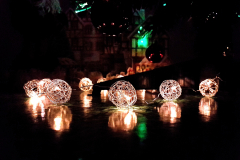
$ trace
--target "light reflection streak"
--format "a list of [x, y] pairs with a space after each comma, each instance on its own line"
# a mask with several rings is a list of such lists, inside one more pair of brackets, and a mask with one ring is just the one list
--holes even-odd
[[59, 106], [57, 106], [53, 105], [49, 107], [47, 114], [47, 119], [49, 124], [52, 129], [57, 131], [61, 132], [70, 128], [70, 126], [72, 119], [72, 114], [70, 109], [66, 106], [65, 105]]
[[88, 108], [92, 106], [92, 96], [87, 95], [91, 93], [87, 91], [85, 92], [80, 93], [80, 101], [82, 101], [83, 105], [82, 103], [82, 107]]
[[137, 118], [136, 113], [133, 112], [129, 110], [119, 110], [115, 112], [109, 117], [108, 126], [111, 128], [115, 131], [129, 131], [133, 130], [137, 123]]
[[105, 103], [106, 102], [108, 101], [108, 90], [101, 90], [101, 102]]
[[203, 114], [203, 120], [205, 121], [209, 121], [211, 117], [212, 117], [216, 114], [217, 108], [217, 103], [214, 99], [206, 97], [205, 97], [201, 99], [199, 103], [199, 112], [202, 116]]
[[139, 99], [143, 101], [145, 101], [145, 96], [146, 90], [144, 88], [143, 90], [138, 90], [136, 91], [137, 93], [138, 100]]
[[163, 103], [161, 107], [156, 109], [158, 110], [160, 116], [160, 120], [164, 122], [171, 123], [176, 123], [179, 119], [181, 116], [181, 109], [177, 103], [171, 102], [167, 102]]
[[26, 103], [31, 114], [34, 119], [35, 122], [39, 116], [40, 117], [42, 118], [42, 121], [45, 117], [45, 111], [46, 105], [47, 107], [50, 103], [50, 101], [43, 95], [44, 96], [37, 97], [33, 97], [29, 98], [29, 99]]

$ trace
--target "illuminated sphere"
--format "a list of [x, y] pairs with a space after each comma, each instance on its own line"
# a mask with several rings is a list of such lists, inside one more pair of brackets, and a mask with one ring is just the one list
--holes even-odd
[[46, 94], [49, 99], [52, 103], [59, 104], [65, 103], [70, 100], [72, 91], [72, 89], [68, 83], [63, 80], [58, 79], [54, 79], [48, 86], [47, 89]]
[[39, 80], [35, 79], [34, 80], [28, 81], [28, 82], [24, 84], [23, 89], [24, 87], [25, 93], [28, 95], [26, 96], [32, 97], [39, 96], [40, 92], [39, 87], [38, 89], [38, 84]]
[[165, 53], [164, 49], [161, 45], [157, 44], [153, 44], [147, 48], [146, 53], [146, 58], [150, 61], [148, 62], [154, 63], [158, 63], [162, 61], [165, 55]]
[[39, 89], [41, 94], [45, 94], [47, 90], [48, 85], [52, 82], [50, 79], [44, 78], [46, 79], [41, 79], [43, 80], [39, 81], [38, 86]]
[[199, 86], [200, 93], [204, 96], [207, 97], [211, 97], [215, 95], [218, 91], [218, 85], [214, 79], [207, 79], [203, 81], [202, 81]]
[[79, 83], [79, 88], [83, 91], [90, 91], [92, 89], [92, 85], [93, 85], [91, 80], [88, 78], [82, 78]]
[[123, 32], [127, 29], [131, 21], [130, 16], [131, 18], [132, 12], [131, 5], [122, 1], [116, 0], [107, 0], [109, 1], [103, 0], [98, 0], [93, 2], [91, 9], [91, 19], [94, 26], [97, 30], [104, 34], [113, 36]]
[[108, 95], [109, 99], [112, 103], [118, 107], [122, 108], [123, 107], [129, 107], [133, 105], [134, 105], [137, 100], [137, 96], [135, 88], [132, 85], [132, 84], [127, 81], [126, 81], [121, 80], [116, 82], [110, 87]]
[[182, 90], [181, 87], [177, 81], [173, 80], [166, 80], [164, 81], [163, 81], [159, 88], [160, 93], [163, 98], [167, 100], [174, 100], [178, 98], [181, 94]]

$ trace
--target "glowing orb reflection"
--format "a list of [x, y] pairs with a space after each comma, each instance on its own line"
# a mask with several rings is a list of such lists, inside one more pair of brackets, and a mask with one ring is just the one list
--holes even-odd
[[209, 121], [209, 120], [212, 116], [216, 114], [217, 110], [217, 103], [214, 99], [206, 97], [205, 97], [201, 99], [199, 103], [199, 113], [204, 116], [205, 117], [203, 117], [205, 121]]
[[177, 104], [173, 102], [165, 102], [165, 104], [164, 102], [160, 108], [158, 108], [158, 111], [160, 116], [160, 120], [164, 122], [176, 123], [179, 119], [181, 116], [181, 109], [178, 104]]
[[137, 123], [137, 117], [135, 113], [134, 112], [125, 110], [126, 111], [119, 111], [115, 112], [109, 117], [108, 126], [114, 130], [115, 131], [128, 131], [133, 130]]
[[48, 111], [47, 116], [48, 122], [50, 126], [53, 130], [60, 131], [68, 130], [70, 128], [70, 124], [72, 120], [72, 114], [70, 109], [66, 106], [62, 105], [63, 106], [50, 106], [49, 110]]

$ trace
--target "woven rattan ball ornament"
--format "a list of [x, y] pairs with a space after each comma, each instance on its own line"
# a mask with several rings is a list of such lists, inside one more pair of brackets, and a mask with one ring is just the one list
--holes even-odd
[[92, 85], [93, 85], [91, 80], [88, 78], [82, 78], [79, 83], [79, 88], [83, 91], [90, 91], [92, 89]]
[[178, 98], [179, 97], [180, 97], [182, 91], [181, 87], [177, 81], [173, 80], [167, 80], [163, 81], [159, 88], [160, 93], [163, 98], [167, 100], [174, 100]]
[[28, 82], [24, 84], [23, 89], [24, 87], [25, 93], [28, 95], [26, 96], [32, 97], [39, 96], [40, 92], [38, 85], [39, 80], [35, 79], [34, 80], [28, 81]]
[[50, 79], [46, 78], [44, 80], [43, 78], [40, 82], [39, 80], [38, 87], [41, 94], [45, 94], [47, 90], [48, 85], [52, 82]]
[[135, 104], [135, 103], [137, 100], [137, 96], [135, 88], [132, 85], [132, 84], [127, 81], [126, 81], [121, 80], [116, 82], [110, 87], [108, 95], [110, 101], [115, 105], [120, 108], [126, 108], [130, 107]]
[[215, 95], [218, 91], [218, 85], [216, 81], [214, 80], [216, 79], [207, 79], [203, 81], [202, 81], [199, 86], [199, 90], [202, 95], [206, 97], [210, 97], [215, 96]]
[[70, 100], [72, 91], [72, 89], [68, 83], [63, 80], [59, 79], [55, 79], [48, 85], [47, 89], [46, 94], [49, 99], [52, 103], [59, 104], [65, 103]]

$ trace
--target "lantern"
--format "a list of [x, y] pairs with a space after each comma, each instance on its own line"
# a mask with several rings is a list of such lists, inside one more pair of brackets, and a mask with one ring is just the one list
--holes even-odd
[[92, 85], [93, 85], [91, 80], [88, 78], [82, 78], [79, 83], [79, 88], [83, 91], [90, 91], [92, 89]]
[[132, 84], [127, 81], [126, 81], [121, 80], [116, 82], [110, 87], [108, 95], [109, 99], [112, 103], [118, 107], [122, 108], [123, 107], [129, 107], [133, 105], [134, 105], [137, 100], [137, 96], [135, 88], [132, 85]]
[[178, 98], [181, 94], [182, 90], [181, 87], [177, 81], [173, 80], [166, 80], [162, 82], [159, 88], [160, 93], [163, 98], [167, 100], [174, 100]]
[[214, 79], [207, 79], [201, 82], [199, 86], [199, 90], [202, 95], [206, 97], [210, 97], [215, 96], [215, 95], [218, 91], [218, 85], [216, 81], [215, 82], [216, 78]]
[[38, 85], [39, 80], [35, 79], [30, 81], [28, 81], [25, 85], [24, 83], [24, 87], [23, 87], [25, 91], [25, 93], [28, 95], [26, 96], [32, 97], [39, 96], [40, 92]]
[[52, 103], [59, 104], [65, 103], [70, 100], [72, 91], [72, 89], [68, 83], [62, 80], [58, 79], [54, 79], [48, 86], [46, 93], [47, 96]]

